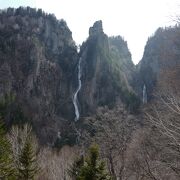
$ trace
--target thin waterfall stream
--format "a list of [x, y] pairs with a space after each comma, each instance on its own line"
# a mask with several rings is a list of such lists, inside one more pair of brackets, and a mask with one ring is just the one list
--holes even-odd
[[75, 110], [75, 114], [76, 118], [75, 116], [75, 121], [78, 121], [80, 116], [78, 105], [78, 94], [80, 90], [82, 85], [81, 78], [81, 64], [82, 58], [80, 57], [78, 64], [78, 87], [74, 94], [73, 99], [73, 103]]
[[146, 104], [147, 102], [147, 94], [146, 85], [144, 83], [143, 90], [143, 104]]

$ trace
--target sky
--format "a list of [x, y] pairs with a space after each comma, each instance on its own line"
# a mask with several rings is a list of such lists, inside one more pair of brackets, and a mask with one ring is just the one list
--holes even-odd
[[176, 23], [172, 20], [172, 16], [175, 16], [179, 9], [180, 1], [176, 0], [0, 0], [0, 8], [3, 9], [9, 7], [29, 6], [37, 8], [42, 8], [46, 12], [50, 13], [54, 13], [58, 19], [64, 19], [72, 32], [73, 38], [77, 44], [80, 44], [87, 39], [88, 35], [89, 27], [91, 27], [95, 21], [99, 20], [103, 20], [103, 28], [105, 33], [109, 36], [113, 36], [120, 35], [127, 41], [129, 49], [132, 55], [132, 61], [136, 64], [141, 60], [146, 42], [148, 37], [152, 36], [158, 27], [163, 27], [173, 25]]

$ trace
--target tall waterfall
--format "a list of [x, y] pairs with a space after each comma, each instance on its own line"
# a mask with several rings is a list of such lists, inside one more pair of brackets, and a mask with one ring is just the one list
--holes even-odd
[[146, 104], [147, 102], [147, 94], [146, 85], [144, 83], [143, 90], [143, 104]]
[[75, 114], [76, 118], [75, 116], [75, 121], [78, 121], [80, 116], [79, 110], [78, 107], [78, 101], [77, 96], [80, 90], [82, 85], [81, 80], [81, 64], [82, 58], [80, 58], [78, 64], [78, 87], [73, 97], [73, 102], [75, 110]]

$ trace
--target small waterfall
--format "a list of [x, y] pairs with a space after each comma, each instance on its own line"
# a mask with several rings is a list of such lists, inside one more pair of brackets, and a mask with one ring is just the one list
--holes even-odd
[[147, 102], [147, 94], [146, 85], [144, 83], [143, 90], [143, 104], [146, 104]]
[[73, 97], [73, 102], [75, 110], [75, 114], [76, 118], [75, 116], [75, 121], [78, 121], [80, 116], [79, 110], [78, 107], [78, 101], [77, 97], [82, 85], [81, 80], [81, 64], [82, 58], [80, 58], [78, 64], [78, 87]]

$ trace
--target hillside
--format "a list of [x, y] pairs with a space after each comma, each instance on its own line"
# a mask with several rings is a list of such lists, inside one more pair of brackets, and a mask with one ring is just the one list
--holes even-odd
[[179, 57], [180, 59], [180, 50], [179, 39], [180, 31], [179, 26], [175, 26], [177, 27], [171, 27], [163, 29], [164, 28], [160, 28], [155, 32], [154, 36], [150, 37], [147, 42], [142, 60], [141, 60], [139, 65], [140, 67], [140, 72], [142, 79], [142, 80], [147, 87], [148, 93], [148, 95], [149, 99], [152, 95], [152, 93], [162, 92], [165, 93], [178, 93], [179, 91], [180, 86], [179, 82], [180, 64]]
[[[52, 15], [44, 13], [42, 10], [37, 10], [30, 8], [20, 8], [16, 9], [10, 8], [0, 14], [0, 53], [1, 57], [0, 72], [1, 89], [0, 93], [2, 98], [6, 94], [13, 94], [16, 98], [16, 103], [22, 110], [25, 115], [33, 124], [40, 139], [44, 143], [53, 143], [59, 131], [65, 136], [69, 133], [67, 129], [71, 127], [75, 118], [75, 114], [73, 102], [73, 97], [78, 85], [78, 63], [80, 58], [82, 59], [81, 66], [81, 80], [82, 86], [77, 96], [77, 106], [81, 117], [86, 116], [90, 116], [95, 113], [97, 108], [101, 106], [106, 106], [113, 107], [118, 104], [123, 104], [131, 111], [136, 111], [139, 105], [139, 100], [132, 86], [132, 81], [135, 70], [127, 44], [120, 36], [108, 38], [103, 31], [102, 22], [98, 20], [89, 31], [89, 38], [83, 44], [78, 55], [77, 48], [72, 38], [72, 34], [64, 20], [58, 20]], [[8, 126], [13, 123], [13, 119], [11, 122], [7, 122]]]
[[[179, 98], [180, 82], [179, 78], [180, 72], [180, 27], [159, 28], [148, 40], [144, 50], [143, 58], [137, 66], [133, 64], [127, 42], [120, 35], [108, 37], [103, 28], [103, 24], [101, 20], [95, 22], [89, 29], [89, 36], [82, 44], [79, 51], [72, 37], [72, 33], [64, 19], [59, 20], [52, 14], [48, 14], [39, 9], [20, 7], [0, 11], [0, 117], [5, 124], [4, 134], [0, 132], [0, 138], [7, 138], [7, 142], [11, 144], [14, 159], [12, 163], [17, 164], [19, 152], [25, 145], [24, 141], [29, 134], [26, 123], [30, 124], [32, 128], [32, 146], [39, 148], [35, 154], [41, 170], [38, 175], [38, 180], [45, 179], [69, 179], [67, 168], [72, 168], [75, 156], [81, 156], [81, 160], [88, 162], [86, 155], [89, 146], [95, 142], [99, 145], [100, 151], [99, 157], [104, 160], [103, 168], [107, 165], [107, 170], [112, 179], [143, 180], [175, 180], [180, 178], [179, 150], [180, 138], [180, 128], [179, 117], [180, 113]], [[1, 177], [1, 161], [0, 157], [0, 179]]]

